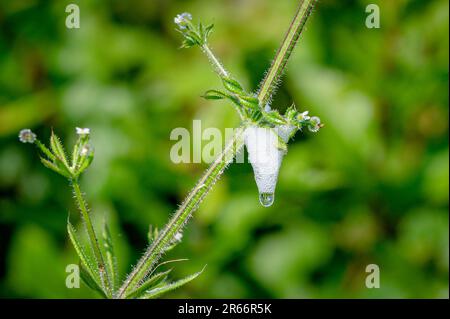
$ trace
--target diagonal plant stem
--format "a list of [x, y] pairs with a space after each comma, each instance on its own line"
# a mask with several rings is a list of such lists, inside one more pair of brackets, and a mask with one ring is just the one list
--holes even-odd
[[158, 236], [149, 247], [132, 272], [128, 277], [119, 291], [118, 298], [123, 298], [130, 289], [134, 288], [145, 278], [147, 274], [154, 266], [160, 255], [171, 242], [175, 234], [181, 231], [184, 225], [195, 210], [212, 187], [220, 177], [229, 163], [233, 160], [234, 156], [243, 148], [243, 128], [241, 127], [235, 130], [235, 133], [232, 138], [227, 144], [222, 152], [214, 162], [209, 167], [171, 219]]
[[[156, 239], [151, 244], [127, 278], [115, 297], [119, 298], [123, 298], [133, 289], [137, 288], [152, 269], [164, 250], [171, 242], [175, 234], [180, 231], [218, 179], [220, 178], [228, 164], [230, 164], [236, 155], [243, 147], [243, 135], [244, 127], [240, 126], [236, 131], [232, 138], [227, 144], [222, 152], [218, 157], [209, 167], [180, 207], [175, 213]], [[260, 105], [264, 105], [270, 98], [281, 75], [306, 21], [316, 0], [302, 0], [295, 16], [269, 70], [260, 87], [258, 97]], [[206, 54], [220, 76], [228, 76], [228, 73], [214, 55], [207, 45], [203, 45], [202, 50]]]
[[287, 62], [297, 42], [305, 24], [312, 11], [314, 5], [317, 0], [301, 0], [295, 16], [285, 36], [283, 41], [276, 54], [270, 68], [260, 86], [258, 93], [258, 98], [260, 102], [260, 106], [264, 107], [271, 98], [276, 88], [278, 82], [284, 71]]
[[201, 47], [202, 50], [208, 58], [215, 68], [219, 75], [219, 76], [224, 77], [228, 77], [229, 75], [220, 62], [215, 56], [207, 44], [203, 44]]
[[[226, 78], [230, 76], [229, 72], [225, 69], [219, 60], [214, 54], [209, 47], [207, 43], [203, 43], [205, 44], [201, 45], [201, 49], [205, 54], [214, 68], [220, 78]], [[239, 108], [235, 108], [235, 109], [239, 115], [241, 120], [245, 120], [245, 117], [243, 113]]]
[[72, 180], [71, 183], [77, 204], [81, 213], [87, 232], [91, 246], [93, 250], [100, 276], [101, 282], [106, 291], [104, 292], [107, 294], [112, 295], [111, 285], [107, 274], [105, 270], [105, 265], [104, 260], [99, 244], [89, 213], [87, 206], [82, 194], [79, 184], [77, 180]]

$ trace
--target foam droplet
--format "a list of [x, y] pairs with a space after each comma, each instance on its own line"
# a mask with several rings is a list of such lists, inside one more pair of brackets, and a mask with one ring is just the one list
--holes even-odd
[[267, 207], [271, 206], [273, 204], [275, 196], [274, 197], [274, 193], [260, 193], [259, 196], [259, 200], [262, 206]]

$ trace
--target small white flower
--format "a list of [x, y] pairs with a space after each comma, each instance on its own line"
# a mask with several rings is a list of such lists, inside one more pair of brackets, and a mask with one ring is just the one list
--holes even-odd
[[309, 114], [308, 116], [309, 111], [305, 111], [301, 113], [298, 116], [298, 120], [309, 120], [310, 118]]
[[34, 143], [36, 139], [36, 134], [35, 134], [29, 129], [22, 129], [19, 133], [19, 140], [23, 143]]
[[82, 128], [76, 127], [76, 134], [81, 135], [79, 136], [89, 135], [90, 133], [90, 129], [88, 128]]
[[184, 12], [185, 13], [178, 14], [174, 19], [174, 23], [178, 25], [178, 26], [181, 30], [186, 29], [186, 24], [190, 21], [192, 20], [192, 16], [190, 13]]

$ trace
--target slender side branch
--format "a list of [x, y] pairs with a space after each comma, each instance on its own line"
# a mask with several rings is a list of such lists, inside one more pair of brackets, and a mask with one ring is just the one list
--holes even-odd
[[297, 42], [299, 37], [316, 1], [317, 0], [302, 0], [299, 6], [295, 16], [286, 34], [282, 43], [277, 52], [270, 68], [260, 86], [258, 97], [261, 107], [265, 107], [266, 103], [270, 101], [280, 77], [283, 73], [287, 62]]
[[[214, 54], [210, 48], [209, 47], [207, 43], [205, 43], [200, 46], [202, 50], [205, 54], [213, 66], [218, 75], [221, 79], [226, 78], [228, 78], [230, 75], [225, 69], [219, 60]], [[245, 121], [245, 117], [241, 109], [235, 107], [235, 109], [240, 117], [241, 121]], [[235, 95], [237, 94], [231, 94], [234, 96], [238, 99], [239, 98]]]
[[202, 50], [206, 55], [215, 68], [219, 75], [219, 76], [224, 77], [228, 77], [229, 75], [222, 65], [212, 52], [207, 44], [203, 44], [201, 47]]
[[225, 148], [215, 161], [209, 167], [180, 207], [176, 212], [162, 231], [149, 247], [134, 269], [128, 277], [124, 284], [119, 291], [117, 298], [123, 298], [130, 289], [134, 288], [146, 277], [148, 273], [153, 267], [159, 258], [161, 253], [164, 249], [171, 241], [175, 234], [180, 231], [206, 195], [223, 173], [225, 169], [235, 156], [243, 147], [243, 128], [239, 127], [236, 131], [232, 138], [225, 147]]
[[105, 288], [106, 292], [111, 294], [111, 286], [107, 275], [105, 269], [105, 265], [103, 257], [95, 231], [89, 213], [87, 206], [77, 180], [72, 180], [71, 183], [75, 197], [77, 203], [79, 208], [90, 240], [99, 271], [101, 281]]

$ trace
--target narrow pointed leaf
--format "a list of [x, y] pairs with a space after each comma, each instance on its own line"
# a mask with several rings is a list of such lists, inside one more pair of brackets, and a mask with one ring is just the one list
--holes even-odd
[[255, 97], [248, 95], [241, 95], [240, 98], [242, 105], [251, 109], [258, 109], [259, 107], [259, 100]]
[[74, 146], [72, 154], [72, 158], [71, 165], [72, 168], [75, 168], [80, 165], [79, 164], [78, 162], [79, 160], [79, 154], [82, 142], [82, 140], [80, 136]]
[[228, 95], [218, 90], [213, 90], [213, 89], [205, 92], [205, 93], [202, 97], [209, 100], [216, 100], [228, 98]]
[[103, 232], [102, 232], [105, 251], [105, 256], [106, 272], [109, 277], [114, 289], [115, 289], [118, 283], [118, 279], [117, 262], [115, 254], [112, 240], [110, 230], [105, 220], [104, 225]]
[[55, 159], [55, 157], [49, 149], [43, 144], [38, 140], [36, 140], [35, 143], [40, 150], [47, 156], [49, 160], [54, 161]]
[[137, 288], [129, 293], [125, 298], [138, 298], [142, 295], [148, 290], [149, 290], [154, 286], [165, 279], [171, 271], [173, 269], [169, 269], [169, 270], [155, 274], [148, 279], [141, 285]]
[[104, 292], [93, 277], [92, 276], [92, 275], [80, 261], [79, 265], [80, 269], [80, 276], [83, 281], [87, 286], [95, 291], [96, 291], [102, 295], [102, 297], [106, 298], [106, 296]]
[[214, 26], [214, 24], [211, 24], [209, 25], [205, 28], [205, 30], [204, 38], [205, 42], [206, 42]]
[[99, 275], [95, 266], [91, 263], [78, 238], [76, 234], [76, 230], [70, 222], [67, 223], [67, 228], [69, 236], [70, 239], [80, 260], [80, 263], [87, 269], [85, 269], [90, 276], [92, 278], [98, 283]]
[[48, 168], [56, 172], [57, 173], [65, 176], [65, 173], [58, 168], [55, 164], [42, 157], [40, 157], [40, 159], [43, 165]]
[[263, 113], [265, 120], [266, 120], [272, 124], [277, 125], [286, 124], [286, 120], [275, 110], [272, 111]]
[[56, 157], [60, 160], [68, 167], [68, 163], [63, 146], [58, 136], [52, 132], [52, 134], [50, 138], [50, 145], [52, 150]]
[[251, 114], [251, 119], [256, 122], [260, 120], [263, 116], [261, 110], [259, 109], [255, 109], [257, 110], [253, 110]]
[[229, 91], [233, 93], [240, 94], [242, 94], [244, 91], [242, 87], [239, 83], [239, 82], [231, 78], [227, 77], [224, 77], [222, 78], [224, 87]]
[[144, 299], [149, 299], [156, 298], [167, 292], [171, 291], [182, 286], [198, 277], [202, 272], [203, 272], [204, 268], [202, 270], [198, 272], [179, 280], [168, 284], [164, 286], [152, 289], [152, 290], [146, 292], [142, 297]]

